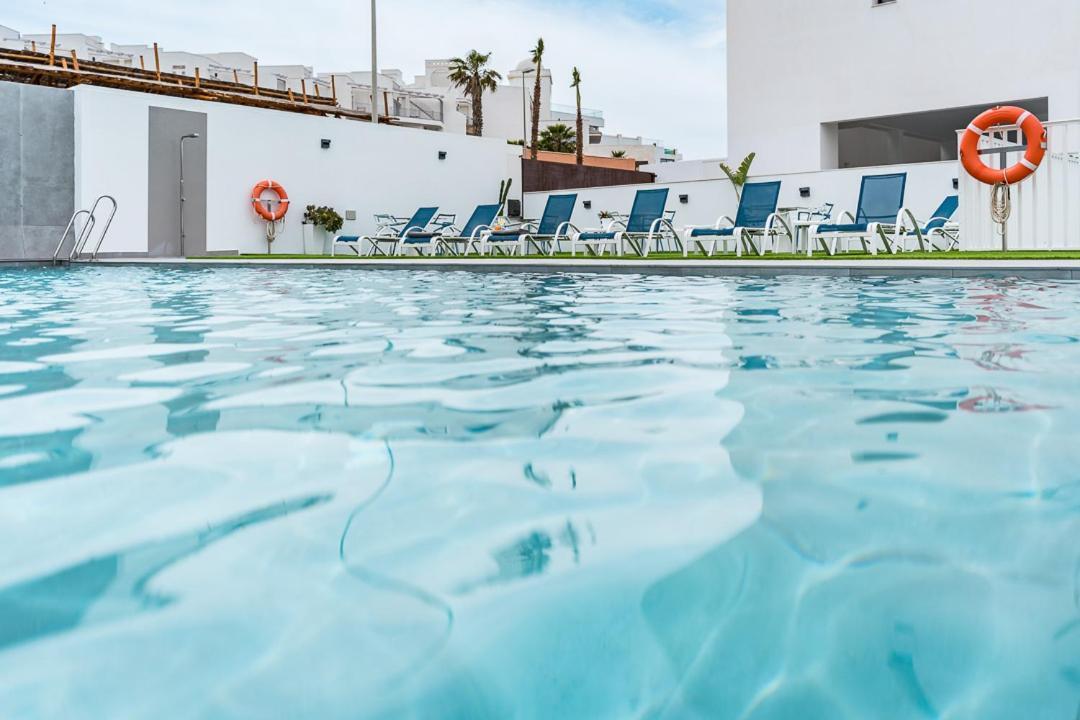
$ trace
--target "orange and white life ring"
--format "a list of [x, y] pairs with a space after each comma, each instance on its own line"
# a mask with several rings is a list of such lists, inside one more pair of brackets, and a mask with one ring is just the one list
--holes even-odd
[[[267, 222], [276, 222], [282, 220], [288, 212], [290, 201], [284, 187], [272, 180], [265, 180], [255, 185], [252, 191], [251, 200], [255, 212]], [[278, 203], [277, 208], [272, 211], [262, 199], [263, 192], [271, 191], [277, 195]]]
[[[990, 185], [1006, 184], [1013, 185], [1023, 181], [1036, 171], [1045, 157], [1047, 146], [1047, 138], [1045, 128], [1035, 115], [1021, 108], [1013, 106], [999, 106], [982, 113], [967, 127], [961, 142], [960, 153], [962, 165], [970, 175], [981, 182]], [[1004, 170], [989, 167], [982, 161], [978, 150], [979, 140], [991, 127], [1014, 124], [1022, 129], [1027, 143], [1027, 150], [1020, 162]]]

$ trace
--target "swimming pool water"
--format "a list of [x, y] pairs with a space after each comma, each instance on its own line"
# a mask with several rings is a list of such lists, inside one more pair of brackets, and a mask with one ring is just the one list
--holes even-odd
[[885, 718], [1074, 719], [1080, 701], [1080, 283], [978, 279], [678, 278], [316, 270], [86, 268], [0, 270], [0, 718]]

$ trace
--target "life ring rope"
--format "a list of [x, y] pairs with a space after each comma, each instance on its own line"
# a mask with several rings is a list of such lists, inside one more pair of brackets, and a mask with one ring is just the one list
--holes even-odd
[[[966, 171], [976, 180], [989, 185], [1015, 185], [1030, 177], [1038, 168], [1044, 159], [1047, 149], [1047, 137], [1044, 125], [1030, 112], [1016, 106], [1005, 106], [990, 109], [978, 116], [965, 130], [960, 147], [961, 162]], [[979, 140], [994, 127], [1011, 125], [1019, 127], [1024, 135], [1027, 147], [1024, 157], [1017, 163], [1003, 170], [990, 167], [984, 163], [979, 153]]]
[[[289, 210], [290, 201], [284, 187], [275, 181], [267, 179], [256, 184], [252, 191], [251, 200], [254, 210], [260, 217], [269, 222], [277, 222], [283, 219]], [[278, 204], [276, 209], [271, 210], [262, 199], [263, 193], [269, 191], [277, 194]]]

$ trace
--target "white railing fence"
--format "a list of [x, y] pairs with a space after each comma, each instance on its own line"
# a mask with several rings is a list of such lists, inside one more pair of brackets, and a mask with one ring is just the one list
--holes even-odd
[[[962, 225], [961, 248], [965, 250], [1045, 250], [1080, 249], [1080, 120], [1046, 122], [1048, 141], [1047, 156], [1034, 176], [1011, 188], [1012, 213], [1004, 239], [991, 216], [991, 186], [979, 182], [960, 168], [960, 217]], [[1024, 142], [1016, 128], [1003, 128], [987, 134], [989, 142], [984, 138], [980, 147], [1016, 148]], [[1017, 163], [1023, 155], [1023, 150], [1012, 149], [1005, 153], [1006, 166]], [[983, 154], [983, 159], [990, 167], [1000, 167], [1000, 154]]]

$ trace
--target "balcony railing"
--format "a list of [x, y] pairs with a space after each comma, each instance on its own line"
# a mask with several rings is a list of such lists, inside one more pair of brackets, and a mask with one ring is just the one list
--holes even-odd
[[[443, 123], [445, 115], [443, 98], [436, 96], [396, 91], [380, 90], [379, 112], [392, 117], [438, 123]], [[370, 87], [359, 86], [352, 89], [352, 110], [371, 113], [372, 108]]]
[[[577, 109], [575, 105], [552, 103], [550, 106], [551, 111], [555, 113], [571, 115], [576, 117]], [[603, 119], [605, 114], [601, 110], [586, 108], [582, 107], [582, 113], [583, 117]]]

